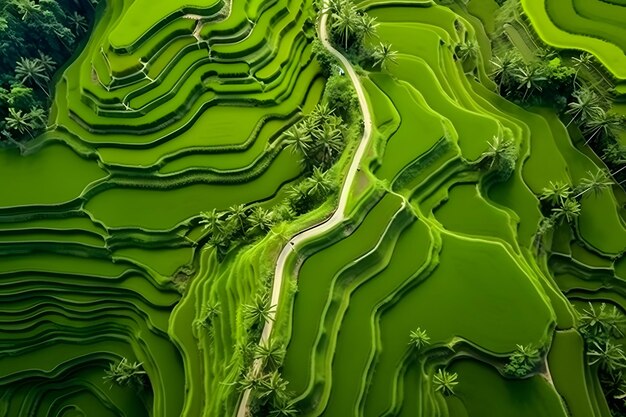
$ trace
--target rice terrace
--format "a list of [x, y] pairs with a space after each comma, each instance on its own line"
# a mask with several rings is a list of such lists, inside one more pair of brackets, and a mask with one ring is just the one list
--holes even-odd
[[626, 417], [626, 0], [0, 0], [0, 417]]

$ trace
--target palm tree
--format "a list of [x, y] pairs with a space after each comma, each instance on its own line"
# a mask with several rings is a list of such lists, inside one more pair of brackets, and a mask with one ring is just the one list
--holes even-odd
[[269, 374], [263, 377], [261, 385], [257, 390], [257, 395], [259, 399], [268, 398], [272, 398], [278, 402], [288, 400], [289, 396], [287, 389], [288, 382], [284, 380], [278, 371], [274, 370]]
[[79, 34], [79, 35], [86, 31], [88, 27], [87, 21], [85, 17], [78, 13], [79, 12], [74, 11], [68, 18], [69, 23], [73, 28], [75, 33]]
[[247, 219], [247, 210], [244, 204], [232, 205], [228, 210], [227, 221], [237, 224], [242, 233], [246, 234], [245, 233], [246, 230], [245, 223]]
[[34, 129], [44, 128], [47, 123], [47, 115], [45, 111], [40, 107], [33, 107], [28, 114], [28, 116], [31, 120], [33, 124]]
[[569, 108], [565, 113], [571, 115], [571, 119], [567, 126], [569, 126], [574, 121], [578, 119], [584, 124], [584, 123], [597, 117], [603, 110], [601, 106], [601, 101], [598, 95], [594, 91], [589, 88], [582, 88], [574, 92], [573, 96], [576, 100], [567, 104]]
[[264, 368], [271, 369], [277, 369], [281, 364], [285, 354], [285, 350], [282, 345], [274, 341], [274, 339], [270, 339], [267, 341], [262, 341], [259, 345], [255, 347], [254, 358], [262, 361]]
[[624, 328], [626, 324], [626, 319], [621, 311], [615, 306], [610, 310], [607, 311], [605, 303], [601, 303], [598, 309], [589, 301], [588, 308], [584, 309], [580, 317], [578, 329], [588, 343], [597, 342], [601, 344], [608, 340], [612, 337], [618, 339], [624, 336]]
[[28, 133], [32, 137], [32, 130], [34, 126], [31, 116], [29, 113], [24, 114], [21, 110], [17, 110], [13, 108], [9, 108], [9, 115], [5, 119], [6, 124], [9, 129], [16, 131], [21, 134]]
[[492, 75], [498, 83], [498, 90], [500, 91], [504, 83], [506, 85], [514, 79], [514, 75], [518, 70], [521, 60], [520, 56], [516, 53], [508, 50], [503, 57], [497, 56], [490, 61], [493, 67]]
[[304, 128], [298, 125], [294, 125], [284, 133], [286, 139], [286, 143], [288, 147], [290, 147], [292, 152], [302, 154], [306, 158], [311, 148], [312, 142], [311, 135], [305, 132]]
[[465, 62], [469, 60], [474, 60], [478, 55], [479, 50], [478, 46], [476, 42], [472, 40], [467, 40], [469, 41], [462, 42], [457, 45], [455, 49], [455, 54], [461, 62]]
[[585, 123], [586, 128], [584, 132], [586, 134], [591, 134], [584, 144], [587, 145], [596, 135], [607, 136], [611, 135], [614, 131], [623, 127], [623, 118], [615, 113], [608, 113], [602, 109], [598, 112], [594, 114], [592, 118]]
[[380, 42], [380, 44], [375, 48], [374, 53], [375, 60], [374, 65], [380, 67], [382, 70], [386, 69], [389, 63], [396, 63], [397, 51], [391, 49], [393, 45]]
[[375, 18], [368, 15], [368, 14], [364, 14], [360, 16], [358, 24], [357, 30], [363, 38], [367, 37], [372, 38], [376, 36], [377, 30], [378, 25]]
[[263, 376], [256, 373], [251, 370], [245, 374], [239, 381], [239, 389], [242, 391], [248, 390], [255, 391], [263, 385]]
[[146, 372], [142, 370], [142, 362], [130, 362], [124, 357], [117, 364], [111, 363], [109, 365], [109, 369], [105, 369], [105, 375], [103, 379], [108, 382], [117, 384], [121, 386], [125, 386], [131, 384], [136, 384], [143, 385]]
[[581, 53], [579, 56], [572, 59], [573, 63], [573, 65], [576, 69], [575, 77], [574, 78], [574, 83], [576, 83], [576, 80], [579, 72], [584, 66], [584, 68], [589, 69], [593, 61], [593, 55], [588, 53]]
[[274, 216], [272, 212], [261, 207], [255, 207], [250, 215], [248, 220], [253, 230], [257, 230], [261, 233], [265, 233], [271, 229], [275, 222]]
[[45, 70], [48, 74], [52, 74], [54, 71], [56, 67], [56, 63], [51, 57], [40, 51], [38, 51], [39, 59]]
[[352, 3], [344, 2], [343, 3], [337, 13], [333, 15], [334, 21], [332, 27], [338, 30], [344, 42], [344, 48], [348, 50], [348, 41], [351, 34], [355, 33], [359, 25], [360, 20], [355, 7]]
[[548, 201], [552, 207], [564, 204], [562, 203], [569, 198], [572, 192], [570, 185], [565, 183], [566, 182], [558, 181], [554, 182], [550, 181], [549, 186], [544, 188], [540, 198], [542, 200]]
[[409, 337], [410, 341], [408, 343], [418, 351], [422, 350], [426, 346], [430, 344], [430, 337], [428, 336], [426, 331], [418, 327], [418, 328], [410, 332]]
[[308, 120], [310, 120], [311, 125], [307, 126], [311, 129], [306, 133], [310, 133], [314, 129], [325, 123], [326, 121], [334, 115], [334, 110], [329, 107], [327, 103], [318, 103], [308, 117]]
[[505, 138], [501, 135], [494, 135], [489, 143], [489, 149], [483, 153], [483, 157], [491, 160], [489, 167], [491, 170], [495, 165], [499, 165], [501, 161], [507, 157], [514, 145], [512, 140]]
[[595, 173], [588, 171], [589, 177], [582, 178], [579, 187], [582, 190], [574, 197], [577, 198], [591, 190], [596, 197], [604, 190], [609, 188], [613, 185], [613, 181], [609, 179], [609, 178], [605, 170], [599, 168]]
[[33, 82], [39, 86], [43, 90], [46, 95], [48, 95], [46, 88], [42, 85], [41, 81], [47, 82], [49, 79], [45, 72], [46, 71], [42, 61], [37, 58], [30, 59], [21, 57], [17, 63], [15, 69], [16, 77], [21, 80], [22, 84], [28, 81]]
[[579, 202], [573, 199], [566, 199], [561, 205], [552, 209], [555, 216], [555, 220], [560, 222], [564, 217], [570, 225], [580, 214], [581, 206]]
[[626, 367], [626, 359], [621, 344], [615, 344], [609, 340], [607, 340], [603, 343], [598, 343], [597, 341], [593, 341], [587, 352], [587, 354], [589, 361], [589, 365], [593, 365], [598, 364], [601, 368], [610, 372], [618, 371]]
[[18, 13], [23, 21], [26, 20], [30, 16], [36, 13], [41, 11], [41, 6], [33, 0], [12, 0], [10, 3], [16, 7]]
[[519, 67], [515, 73], [514, 76], [518, 83], [518, 89], [524, 89], [525, 91], [522, 100], [525, 100], [527, 95], [530, 91], [535, 90], [542, 91], [542, 83], [548, 79], [544, 75], [541, 67], [537, 65], [532, 65], [531, 67], [527, 66]]
[[343, 148], [343, 138], [340, 130], [328, 124], [324, 124], [321, 129], [316, 129], [313, 133], [317, 141], [316, 144], [316, 151], [320, 152], [321, 156], [320, 160], [322, 165], [327, 166], [331, 165], [336, 155], [340, 153]]
[[275, 310], [270, 304], [268, 298], [260, 295], [257, 295], [251, 304], [247, 304], [243, 306], [244, 318], [249, 322], [254, 323], [267, 322], [273, 320], [273, 314]]
[[332, 189], [333, 183], [328, 174], [328, 171], [324, 171], [319, 167], [315, 167], [311, 176], [307, 180], [310, 184], [307, 194], [312, 195], [325, 196]]
[[454, 389], [458, 382], [457, 380], [458, 376], [456, 373], [451, 373], [444, 369], [438, 369], [436, 373], [433, 377], [433, 382], [435, 386], [435, 391], [440, 392], [445, 396], [449, 396], [454, 394]]
[[269, 416], [274, 417], [294, 417], [298, 414], [298, 410], [295, 407], [294, 403], [290, 401], [286, 400], [276, 400], [272, 402], [272, 410], [269, 412]]
[[204, 225], [204, 229], [207, 229], [214, 235], [218, 234], [222, 229], [223, 225], [222, 214], [217, 212], [215, 208], [210, 212], [201, 212], [201, 219], [199, 223]]

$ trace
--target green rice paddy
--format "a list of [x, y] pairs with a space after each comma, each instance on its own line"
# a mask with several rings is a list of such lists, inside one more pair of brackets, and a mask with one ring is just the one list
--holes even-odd
[[[251, 360], [245, 348], [259, 342], [250, 338], [242, 309], [274, 278], [274, 264], [289, 237], [328, 218], [335, 200], [221, 259], [200, 223], [201, 213], [240, 205], [273, 209], [305, 174], [301, 159], [287, 148], [282, 134], [312, 112], [323, 96], [325, 81], [312, 49], [317, 12], [311, 0], [185, 1], [108, 0], [97, 7], [97, 21], [85, 45], [57, 78], [49, 129], [31, 143], [25, 155], [0, 147], [0, 311], [0, 416], [234, 417], [242, 394], [237, 386]], [[496, 2], [489, 0], [458, 1], [449, 7], [433, 1], [364, 0], [355, 2], [360, 10], [377, 20], [379, 41], [393, 45], [398, 57], [383, 71], [359, 72], [373, 120], [373, 139], [348, 198], [346, 219], [322, 235], [308, 239], [290, 255], [273, 335], [287, 348], [281, 370], [301, 416], [610, 417], [595, 368], [588, 365], [576, 323], [587, 302], [606, 302], [626, 311], [626, 195], [619, 185], [582, 199], [580, 215], [572, 230], [564, 226], [555, 231], [552, 254], [537, 255], [533, 238], [541, 218], [540, 193], [552, 180], [574, 184], [602, 164], [548, 107], [523, 108], [498, 96], [488, 75]], [[545, 44], [593, 53], [618, 84], [626, 78], [626, 4], [621, 0], [521, 0], [528, 25]], [[500, 183], [478, 168], [492, 136], [508, 135], [520, 154], [510, 179]], [[143, 393], [104, 381], [107, 367], [123, 358], [141, 363], [151, 383]], [[520, 380], [504, 374], [503, 366], [518, 345], [538, 346], [546, 356], [537, 372]], [[475, 68], [468, 71], [455, 56], [455, 45], [470, 38], [480, 45]], [[432, 376], [442, 367], [459, 374], [454, 397], [436, 392]], [[409, 333], [419, 327], [429, 332], [430, 347], [419, 355], [409, 344]], [[211, 333], [199, 326], [209, 305], [220, 305]], [[344, 174], [355, 147], [351, 143], [336, 167], [338, 175]]]

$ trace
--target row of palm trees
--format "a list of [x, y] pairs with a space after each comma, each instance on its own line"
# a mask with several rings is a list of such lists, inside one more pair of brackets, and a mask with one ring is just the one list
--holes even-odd
[[581, 179], [580, 183], [574, 187], [562, 181], [550, 181], [548, 186], [544, 188], [539, 198], [542, 202], [542, 211], [544, 215], [535, 236], [535, 242], [537, 249], [542, 249], [546, 235], [550, 232], [557, 226], [565, 222], [572, 227], [576, 227], [576, 222], [581, 213], [582, 208], [581, 204], [581, 200], [588, 196], [597, 196], [603, 191], [611, 187], [614, 183], [610, 178], [605, 170], [599, 168], [596, 172], [588, 171], [588, 176]]
[[360, 64], [367, 67], [386, 69], [389, 64], [396, 61], [397, 54], [390, 44], [379, 42], [375, 47], [371, 48], [366, 45], [366, 41], [377, 39], [377, 24], [375, 18], [358, 10], [352, 0], [331, 0], [323, 11], [330, 14], [331, 30], [331, 37], [334, 44], [344, 50], [348, 57]]
[[616, 341], [623, 339], [626, 329], [626, 317], [615, 305], [608, 309], [606, 303], [601, 303], [599, 307], [589, 302], [588, 307], [583, 309], [579, 316], [578, 329], [585, 342], [587, 359], [589, 365], [596, 368], [599, 374], [599, 379], [604, 393], [611, 410], [623, 415], [626, 411], [626, 380], [623, 373], [626, 368], [626, 355], [621, 344]]

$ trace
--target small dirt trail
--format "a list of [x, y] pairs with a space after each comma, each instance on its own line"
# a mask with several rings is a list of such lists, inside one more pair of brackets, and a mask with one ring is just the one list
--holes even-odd
[[[321, 235], [333, 228], [345, 220], [345, 210], [350, 192], [360, 165], [365, 155], [371, 139], [372, 119], [367, 103], [366, 95], [356, 72], [349, 61], [330, 44], [328, 32], [328, 12], [321, 16], [318, 35], [324, 47], [341, 62], [355, 89], [363, 117], [364, 127], [362, 138], [356, 151], [341, 189], [339, 201], [337, 208], [331, 217], [311, 228], [303, 231], [296, 235], [285, 245], [278, 258], [276, 266], [272, 288], [271, 305], [275, 306], [279, 305], [279, 300], [283, 285], [285, 274], [285, 265], [289, 256], [301, 242], [313, 237]], [[271, 311], [269, 320], [265, 323], [259, 344], [267, 342], [272, 334], [276, 312]], [[246, 417], [250, 398], [250, 390], [245, 390], [242, 396], [236, 417]], [[253, 373], [258, 374], [261, 370], [262, 362], [258, 360], [253, 363]], [[326, 0], [323, 7], [327, 6], [328, 0]]]

